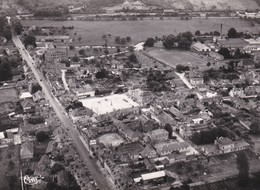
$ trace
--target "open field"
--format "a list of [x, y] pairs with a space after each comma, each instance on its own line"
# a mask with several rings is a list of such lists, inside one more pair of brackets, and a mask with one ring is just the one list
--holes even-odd
[[[105, 34], [110, 34], [113, 36], [108, 41], [108, 45], [114, 45], [114, 37], [117, 36], [125, 37], [130, 36], [132, 39], [132, 44], [135, 44], [141, 41], [145, 41], [149, 37], [161, 36], [171, 34], [177, 34], [181, 32], [190, 31], [194, 33], [196, 30], [200, 30], [202, 33], [206, 32], [215, 31], [215, 30], [219, 31], [221, 23], [223, 23], [223, 33], [225, 34], [232, 27], [236, 28], [237, 31], [244, 31], [260, 32], [260, 28], [256, 26], [252, 27], [250, 22], [244, 21], [237, 18], [214, 18], [204, 19], [194, 18], [190, 20], [184, 21], [177, 18], [166, 18], [163, 20], [149, 20], [127, 21], [65, 21], [39, 20], [22, 20], [22, 24], [26, 26], [30, 26], [34, 25], [39, 26], [74, 26], [75, 28], [71, 33], [71, 37], [77, 41], [79, 35], [81, 36], [81, 40], [82, 44], [89, 45], [104, 45], [104, 41], [101, 37]], [[77, 35], [75, 36], [75, 32]]]
[[202, 58], [189, 52], [182, 51], [178, 50], [171, 50], [159, 49], [153, 48], [148, 51], [148, 54], [157, 59], [165, 63], [170, 66], [175, 68], [176, 66], [176, 65], [180, 64], [184, 66], [192, 66], [190, 65], [197, 67], [201, 67], [206, 66], [207, 60], [204, 58]]
[[5, 89], [0, 89], [0, 103], [5, 102], [11, 101], [15, 101], [19, 99], [18, 98], [17, 92], [15, 88], [9, 88]]
[[109, 134], [105, 134], [98, 138], [98, 140], [99, 142], [104, 144], [106, 146], [111, 146], [109, 145], [116, 146], [117, 146], [124, 142], [124, 139], [119, 135], [115, 133], [111, 133]]
[[125, 94], [116, 94], [112, 95], [104, 97], [97, 97], [85, 99], [78, 100], [83, 103], [83, 106], [88, 108], [92, 110], [98, 115], [100, 115], [112, 112], [117, 110], [129, 108], [134, 107], [140, 106], [138, 104], [131, 99]]
[[19, 154], [20, 146], [12, 146], [11, 144], [11, 147], [3, 148], [0, 149], [0, 166], [1, 170], [0, 175], [0, 189], [3, 190], [19, 189]]

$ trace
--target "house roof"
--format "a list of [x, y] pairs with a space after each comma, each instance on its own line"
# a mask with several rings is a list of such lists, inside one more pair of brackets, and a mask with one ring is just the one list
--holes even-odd
[[20, 97], [20, 99], [32, 98], [32, 94], [31, 96], [30, 92], [23, 92]]
[[22, 107], [30, 107], [35, 106], [34, 102], [30, 99], [25, 99], [25, 100], [21, 102]]
[[149, 136], [160, 135], [165, 134], [169, 134], [167, 133], [169, 132], [164, 129], [155, 129], [157, 130], [150, 131], [147, 133]]
[[155, 151], [155, 149], [152, 145], [148, 144], [140, 153], [143, 157], [145, 157], [153, 151]]
[[147, 180], [149, 180], [159, 178], [166, 176], [166, 175], [165, 171], [157, 171], [159, 172], [155, 172], [144, 174], [141, 175], [141, 176], [144, 181]]
[[215, 141], [219, 142], [217, 143], [222, 145], [224, 145], [222, 146], [233, 144], [235, 143], [230, 139], [226, 137], [221, 137]]
[[194, 44], [193, 43], [192, 47], [202, 50], [203, 49], [211, 49], [209, 47], [204, 44], [203, 44], [199, 42]]
[[4, 132], [0, 132], [0, 139], [4, 139], [5, 137]]
[[32, 154], [33, 154], [33, 143], [31, 141], [27, 140], [21, 145], [21, 155]]
[[231, 38], [227, 40], [223, 40], [219, 41], [219, 44], [224, 47], [231, 47], [236, 48], [243, 47], [249, 44], [249, 43], [244, 40], [240, 38]]
[[172, 142], [168, 143], [160, 143], [155, 145], [156, 150], [160, 152], [176, 151], [184, 148], [188, 148], [189, 146], [187, 142]]

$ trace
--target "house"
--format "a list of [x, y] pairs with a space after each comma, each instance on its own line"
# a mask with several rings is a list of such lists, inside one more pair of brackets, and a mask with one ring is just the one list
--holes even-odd
[[244, 150], [250, 147], [250, 144], [246, 142], [243, 140], [236, 141], [232, 141], [232, 140], [226, 137], [221, 137], [216, 139], [214, 145], [209, 145], [202, 147], [202, 150], [204, 154], [208, 156], [212, 156], [216, 155], [229, 153], [239, 151]]
[[45, 99], [44, 94], [42, 91], [39, 90], [33, 94], [32, 97], [34, 102], [38, 102]]
[[131, 88], [128, 92], [128, 96], [129, 94], [130, 98], [137, 102], [137, 103], [141, 105], [145, 105], [152, 101], [153, 97], [151, 93], [152, 92], [146, 91], [144, 91], [139, 88], [132, 90]]
[[194, 71], [196, 70], [191, 70], [189, 73], [189, 77], [191, 85], [197, 86], [200, 85], [204, 84], [204, 80], [203, 77], [202, 72]]
[[65, 49], [65, 52], [64, 50], [52, 49], [48, 49], [44, 54], [44, 58], [46, 62], [51, 62], [60, 61], [58, 62], [68, 59], [68, 54]]
[[26, 113], [30, 113], [35, 111], [35, 107], [36, 107], [34, 102], [30, 99], [26, 99], [21, 102], [21, 106], [23, 107], [23, 111]]
[[90, 119], [93, 116], [94, 112], [88, 108], [82, 107], [76, 109], [72, 109], [69, 111], [69, 115], [72, 120], [73, 123], [79, 122], [83, 123], [87, 123]]
[[236, 67], [239, 68], [247, 69], [251, 69], [255, 68], [256, 62], [253, 60], [249, 59], [245, 59], [243, 60], [242, 60], [236, 64]]
[[133, 179], [135, 183], [138, 183], [143, 182], [141, 183], [147, 184], [152, 181], [155, 182], [159, 181], [163, 179], [166, 179], [168, 177], [172, 179], [178, 179], [178, 176], [172, 172], [164, 170], [160, 171], [152, 172], [149, 173], [141, 174], [141, 176]]
[[155, 129], [157, 130], [150, 131], [146, 134], [149, 138], [150, 136], [151, 141], [154, 142], [163, 142], [168, 140], [169, 136], [169, 132], [164, 129]]
[[155, 149], [152, 145], [149, 144], [147, 145], [146, 146], [140, 153], [140, 155], [144, 158], [153, 158], [157, 157], [157, 153]]
[[199, 42], [196, 43], [191, 46], [191, 50], [192, 49], [196, 51], [201, 53], [202, 52], [210, 52], [211, 51], [210, 47], [209, 47], [206, 45]]
[[133, 142], [139, 141], [142, 136], [142, 135], [139, 131], [135, 131], [131, 129], [127, 128], [125, 128], [122, 132], [125, 136], [126, 138]]
[[80, 88], [76, 88], [76, 94], [78, 98], [92, 97], [95, 96], [95, 90], [88, 84]]
[[34, 154], [33, 147], [33, 142], [32, 142], [28, 140], [25, 141], [25, 142], [21, 144], [20, 155], [21, 159], [32, 159], [33, 157], [33, 152]]
[[224, 60], [224, 56], [219, 54], [219, 53], [211, 51], [209, 54], [209, 56], [213, 58], [218, 61], [220, 61]]
[[188, 143], [184, 142], [170, 142], [166, 143], [160, 143], [155, 145], [155, 148], [157, 152], [160, 156], [165, 156], [171, 154], [175, 152], [184, 152], [188, 151], [189, 146]]
[[229, 95], [229, 96], [234, 97], [244, 97], [245, 96], [243, 88], [238, 88], [234, 87], [230, 90]]

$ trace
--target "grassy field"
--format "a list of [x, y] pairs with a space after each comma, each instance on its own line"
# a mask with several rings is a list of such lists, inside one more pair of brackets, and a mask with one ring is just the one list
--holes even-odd
[[98, 138], [98, 140], [99, 142], [104, 144], [104, 145], [108, 146], [112, 145], [113, 146], [117, 146], [125, 141], [124, 140], [122, 137], [115, 133], [111, 133], [109, 134], [105, 134]]
[[157, 59], [163, 62], [172, 67], [176, 67], [176, 65], [180, 64], [186, 66], [190, 66], [192, 63], [192, 66], [198, 67], [202, 67], [206, 66], [207, 60], [197, 55], [192, 54], [191, 52], [187, 52], [178, 50], [169, 50], [153, 48], [153, 49], [148, 50], [148, 54]]
[[[82, 44], [89, 45], [104, 45], [104, 41], [101, 37], [105, 34], [110, 34], [113, 36], [108, 40], [108, 45], [115, 45], [114, 40], [115, 36], [119, 36], [124, 37], [130, 36], [132, 40], [131, 44], [136, 44], [137, 42], [144, 41], [149, 37], [161, 36], [171, 34], [177, 34], [181, 32], [190, 31], [194, 33], [196, 30], [200, 30], [202, 32], [219, 31], [221, 23], [223, 23], [223, 33], [227, 33], [228, 30], [232, 27], [236, 28], [238, 32], [239, 31], [244, 31], [260, 32], [260, 28], [256, 26], [254, 27], [251, 26], [250, 22], [245, 21], [234, 18], [216, 18], [204, 19], [194, 18], [190, 20], [186, 21], [180, 20], [176, 18], [166, 18], [163, 20], [149, 20], [127, 21], [61, 21], [39, 20], [22, 20], [22, 24], [26, 26], [30, 26], [34, 25], [39, 26], [74, 26], [75, 28], [73, 32], [72, 30], [71, 37], [74, 38], [76, 42], [80, 35]], [[78, 35], [73, 35], [76, 33]]]
[[15, 88], [9, 88], [7, 89], [1, 89], [0, 92], [0, 103], [5, 102], [11, 101], [15, 101], [19, 99], [18, 98], [17, 92]]
[[18, 146], [10, 146], [12, 147], [2, 148], [0, 150], [0, 166], [1, 170], [0, 175], [0, 189], [3, 190], [19, 189], [19, 153], [20, 147]]

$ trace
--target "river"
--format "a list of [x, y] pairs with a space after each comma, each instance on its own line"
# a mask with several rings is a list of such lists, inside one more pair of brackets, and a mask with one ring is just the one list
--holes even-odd
[[195, 32], [196, 30], [200, 30], [201, 32], [220, 31], [220, 26], [222, 22], [223, 26], [223, 34], [226, 34], [228, 30], [232, 27], [236, 28], [237, 31], [248, 31], [260, 33], [260, 26], [251, 26], [251, 23], [237, 18], [227, 18], [219, 17], [217, 18], [194, 18], [190, 20], [181, 20], [177, 18], [165, 18], [161, 20], [156, 19], [152, 20], [123, 21], [64, 21], [42, 20], [22, 20], [22, 24], [26, 26], [30, 26], [34, 25], [39, 26], [73, 26], [76, 28], [71, 33], [71, 37], [77, 41], [79, 34], [82, 38], [81, 42], [90, 45], [103, 45], [104, 43], [102, 36], [104, 34], [111, 34], [113, 39], [110, 39], [111, 43], [113, 42], [115, 36], [119, 36], [123, 37], [130, 36], [132, 39], [132, 43], [134, 44], [138, 42], [146, 40], [146, 38], [171, 34], [176, 34], [187, 31]]

